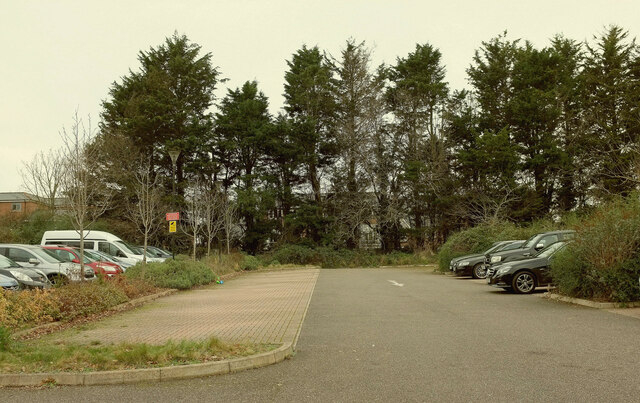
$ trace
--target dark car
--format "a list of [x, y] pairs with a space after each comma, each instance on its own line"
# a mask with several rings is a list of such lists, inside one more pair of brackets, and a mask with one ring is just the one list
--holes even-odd
[[540, 251], [557, 242], [572, 240], [575, 236], [575, 231], [569, 230], [563, 230], [561, 231], [553, 231], [537, 234], [528, 239], [521, 247], [513, 250], [496, 252], [485, 255], [485, 262], [489, 267], [495, 265], [531, 257], [535, 255]]
[[486, 277], [485, 259], [485, 255], [495, 252], [519, 248], [524, 242], [523, 240], [496, 241], [488, 250], [480, 254], [466, 255], [452, 259], [450, 263], [450, 270], [454, 272], [454, 274], [461, 276], [471, 276], [477, 279]]
[[44, 273], [36, 269], [23, 268], [19, 264], [4, 256], [0, 255], [0, 275], [8, 277], [16, 281], [19, 289], [40, 288], [49, 288], [51, 284]]
[[517, 293], [526, 294], [533, 292], [536, 287], [550, 285], [552, 281], [549, 271], [550, 264], [553, 257], [559, 250], [566, 246], [567, 241], [560, 241], [552, 244], [531, 258], [506, 263], [492, 267], [487, 272], [487, 283], [493, 286], [511, 290]]

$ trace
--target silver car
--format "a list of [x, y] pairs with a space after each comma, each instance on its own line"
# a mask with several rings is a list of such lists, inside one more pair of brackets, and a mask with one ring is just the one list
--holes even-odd
[[4, 277], [16, 282], [15, 286], [8, 287], [2, 286], [6, 289], [16, 289], [10, 287], [17, 287], [17, 289], [43, 288], [48, 288], [52, 285], [44, 273], [41, 270], [24, 268], [19, 265], [15, 262], [4, 256], [0, 255], [0, 275]]
[[[16, 262], [23, 267], [37, 269], [43, 272], [52, 283], [64, 284], [70, 281], [82, 281], [80, 264], [68, 262], [64, 262], [58, 258], [55, 254], [39, 246], [15, 244], [0, 244], [0, 254]], [[84, 271], [84, 280], [95, 280], [96, 278], [94, 271], [91, 267], [85, 266]]]

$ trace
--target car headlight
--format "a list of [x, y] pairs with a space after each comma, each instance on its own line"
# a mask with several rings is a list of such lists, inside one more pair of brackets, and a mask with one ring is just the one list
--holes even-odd
[[510, 269], [511, 271], [512, 266], [508, 265], [502, 267], [497, 270], [497, 274], [499, 275], [507, 273]]
[[496, 263], [501, 261], [501, 256], [492, 256], [491, 259], [491, 263]]
[[467, 266], [471, 263], [468, 261], [464, 261], [460, 263], [460, 266]]
[[32, 281], [30, 277], [23, 273], [15, 270], [10, 270], [10, 273], [17, 279], [21, 281], [25, 281], [28, 282]]

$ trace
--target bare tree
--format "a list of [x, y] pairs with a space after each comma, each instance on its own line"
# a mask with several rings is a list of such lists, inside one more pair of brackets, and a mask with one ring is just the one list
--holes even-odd
[[93, 137], [93, 130], [89, 116], [86, 125], [75, 112], [70, 130], [63, 128], [60, 134], [64, 143], [63, 156], [64, 175], [62, 177], [61, 186], [64, 199], [63, 211], [70, 216], [73, 227], [80, 236], [80, 252], [81, 278], [84, 279], [84, 237], [87, 230], [108, 207], [112, 196], [112, 190], [103, 182], [98, 180], [92, 167], [93, 157], [93, 149], [89, 146]]
[[144, 238], [143, 251], [143, 264], [146, 264], [148, 240], [159, 228], [161, 223], [161, 212], [160, 214], [162, 192], [159, 186], [159, 176], [152, 174], [152, 167], [149, 160], [145, 163], [139, 164], [139, 168], [133, 173], [132, 184], [132, 189], [137, 199], [135, 203], [130, 203], [127, 207], [128, 213], [132, 221], [136, 223], [139, 230], [142, 234]]
[[205, 205], [201, 183], [197, 180], [193, 186], [185, 191], [185, 217], [180, 220], [181, 228], [183, 232], [191, 237], [192, 241], [192, 259], [196, 261], [196, 250], [198, 238], [204, 225], [204, 215]]
[[223, 225], [222, 226], [225, 235], [226, 245], [226, 250], [228, 255], [230, 252], [230, 243], [234, 236], [233, 229], [234, 231], [234, 225], [237, 221], [236, 217], [237, 213], [235, 203], [226, 196], [223, 199], [221, 213]]
[[476, 222], [480, 222], [495, 223], [505, 218], [505, 214], [509, 210], [509, 206], [520, 199], [516, 192], [516, 188], [512, 186], [504, 185], [494, 194], [488, 195], [481, 193], [474, 193], [473, 199], [466, 203], [466, 211], [469, 218]]
[[37, 202], [46, 206], [50, 211], [54, 211], [56, 206], [56, 200], [60, 193], [64, 173], [63, 158], [62, 150], [51, 150], [48, 152], [39, 152], [30, 162], [23, 162], [21, 173], [25, 190], [38, 198]]
[[210, 256], [211, 244], [213, 240], [224, 227], [224, 217], [223, 210], [225, 207], [225, 200], [222, 194], [217, 187], [203, 189], [202, 195], [203, 209], [203, 222], [207, 245], [207, 256]]

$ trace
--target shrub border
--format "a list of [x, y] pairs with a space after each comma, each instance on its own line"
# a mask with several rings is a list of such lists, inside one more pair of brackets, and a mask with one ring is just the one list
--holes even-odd
[[55, 385], [101, 385], [124, 384], [148, 381], [159, 382], [163, 381], [232, 373], [255, 368], [271, 365], [282, 361], [293, 355], [294, 350], [293, 343], [287, 343], [272, 351], [252, 356], [227, 360], [185, 365], [152, 368], [82, 373], [64, 373], [8, 374], [0, 374], [0, 386], [26, 386]]
[[562, 295], [555, 293], [545, 292], [542, 296], [549, 299], [584, 306], [599, 309], [629, 308], [640, 307], [640, 301], [629, 302], [625, 303], [617, 302], [599, 302], [583, 299], [570, 297]]

